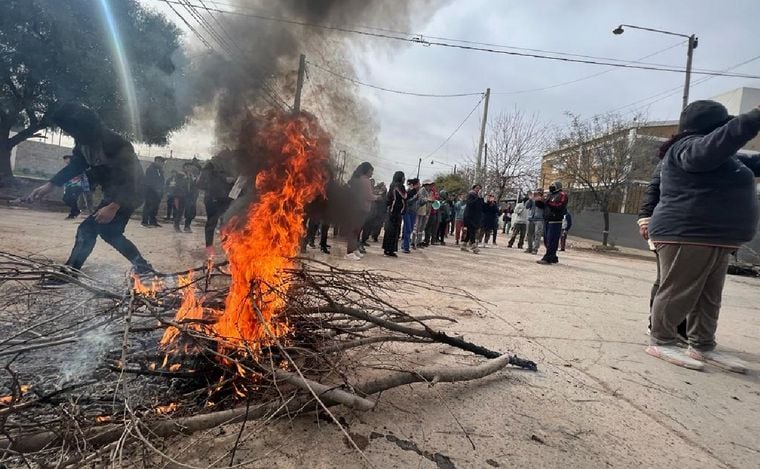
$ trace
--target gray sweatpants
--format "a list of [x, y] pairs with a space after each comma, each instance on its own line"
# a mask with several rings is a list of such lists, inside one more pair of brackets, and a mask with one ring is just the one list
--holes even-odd
[[544, 220], [538, 220], [536, 221], [529, 221], [528, 225], [527, 236], [527, 240], [528, 246], [527, 250], [533, 253], [537, 253], [541, 245], [541, 241], [544, 233]]
[[428, 223], [430, 216], [428, 215], [421, 215], [417, 214], [414, 230], [413, 237], [413, 245], [418, 246], [422, 243], [425, 232], [426, 227]]
[[652, 307], [652, 327], [650, 341], [653, 345], [672, 345], [678, 342], [676, 332], [677, 326], [686, 318], [688, 327], [687, 332], [689, 345], [698, 350], [707, 351], [715, 348], [715, 336], [729, 256], [735, 249], [731, 248], [678, 244], [658, 244], [657, 250], [660, 273], [660, 285], [655, 295]]

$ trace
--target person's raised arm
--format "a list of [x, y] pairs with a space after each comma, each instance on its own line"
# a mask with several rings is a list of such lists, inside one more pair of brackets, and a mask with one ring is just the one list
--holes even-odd
[[676, 160], [684, 170], [691, 172], [705, 172], [713, 170], [724, 163], [760, 132], [760, 109], [757, 108], [733, 118], [724, 125], [704, 136], [692, 137], [685, 141], [683, 147], [676, 156]]

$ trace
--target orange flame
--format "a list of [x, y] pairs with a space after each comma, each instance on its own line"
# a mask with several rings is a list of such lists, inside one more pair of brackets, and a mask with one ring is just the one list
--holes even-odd
[[[255, 182], [256, 199], [242, 219], [231, 220], [223, 231], [223, 247], [227, 254], [232, 279], [224, 311], [205, 310], [215, 315], [216, 321], [211, 327], [211, 332], [220, 338], [223, 348], [236, 348], [257, 354], [261, 347], [271, 345], [273, 338], [282, 337], [289, 331], [288, 319], [280, 314], [285, 301], [281, 298], [288, 290], [289, 280], [284, 270], [293, 266], [292, 258], [298, 254], [301, 238], [304, 233], [303, 221], [306, 205], [324, 192], [327, 177], [325, 169], [329, 156], [329, 139], [311, 114], [301, 112], [296, 116], [270, 113], [264, 121], [256, 122], [242, 141], [242, 146], [251, 150], [247, 153], [263, 169], [258, 172]], [[194, 287], [187, 287], [175, 320], [179, 322], [187, 318], [199, 319], [204, 317], [202, 301], [197, 299]], [[178, 339], [179, 331], [171, 326], [165, 333], [160, 343], [165, 347]], [[258, 317], [263, 317], [266, 324], [262, 324]]]
[[[223, 247], [227, 254], [232, 280], [224, 311], [212, 329], [230, 345], [240, 347], [244, 346], [255, 353], [263, 346], [271, 344], [273, 337], [280, 337], [288, 332], [287, 319], [278, 315], [284, 305], [282, 295], [287, 292], [289, 281], [283, 270], [293, 266], [291, 258], [297, 255], [304, 229], [303, 222], [305, 205], [323, 193], [326, 182], [325, 164], [329, 156], [329, 141], [311, 114], [302, 113], [298, 116], [270, 115], [266, 123], [249, 137], [249, 144], [258, 154], [252, 156], [264, 159], [264, 169], [257, 174], [255, 184], [258, 200], [251, 205], [243, 223], [238, 220], [229, 224], [238, 228], [225, 230]], [[259, 317], [267, 323], [262, 325]]]
[[[202, 305], [202, 299], [196, 298], [196, 290], [193, 284], [192, 274], [191, 273], [186, 276], [178, 276], [178, 288], [183, 289], [183, 299], [175, 317], [175, 322], [182, 323], [191, 320], [199, 320], [204, 318], [204, 309]], [[170, 326], [165, 330], [159, 345], [166, 346], [176, 341], [180, 332], [176, 327]], [[191, 323], [187, 325], [187, 329], [202, 330], [201, 324], [197, 323]]]
[[171, 403], [166, 405], [158, 406], [155, 407], [155, 412], [160, 415], [165, 414], [171, 413], [177, 410], [178, 406], [178, 405], [175, 401]]
[[143, 284], [139, 276], [133, 274], [133, 289], [135, 293], [144, 296], [152, 298], [157, 298], [157, 293], [165, 287], [164, 281], [157, 277], [153, 277], [151, 281], [151, 285], [147, 286]]

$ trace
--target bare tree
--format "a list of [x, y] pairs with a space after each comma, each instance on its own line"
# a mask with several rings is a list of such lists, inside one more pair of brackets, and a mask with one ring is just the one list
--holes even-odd
[[499, 201], [509, 193], [525, 193], [534, 187], [539, 175], [541, 156], [548, 146], [549, 136], [548, 127], [538, 119], [536, 114], [529, 115], [516, 108], [509, 112], [502, 112], [489, 122], [487, 136], [487, 157], [485, 163], [485, 185], [488, 191], [494, 193]]
[[602, 236], [602, 244], [607, 247], [610, 225], [610, 207], [612, 203], [652, 156], [652, 137], [639, 134], [638, 130], [643, 124], [640, 115], [628, 120], [617, 114], [598, 115], [586, 121], [578, 115], [568, 113], [569, 121], [567, 127], [561, 130], [557, 138], [556, 149], [544, 158], [544, 178], [555, 178], [565, 183], [568, 189], [582, 193], [589, 194], [602, 213], [604, 225]]

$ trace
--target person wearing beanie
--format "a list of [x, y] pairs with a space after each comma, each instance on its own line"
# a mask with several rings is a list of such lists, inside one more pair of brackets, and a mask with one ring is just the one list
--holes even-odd
[[563, 187], [561, 181], [556, 181], [549, 186], [549, 195], [543, 200], [537, 198], [536, 203], [537, 208], [542, 209], [544, 213], [544, 241], [546, 252], [544, 256], [536, 262], [544, 265], [555, 264], [559, 262], [557, 253], [561, 236], [563, 219], [567, 211], [568, 197], [566, 193], [562, 190]]
[[[715, 350], [715, 338], [722, 295], [730, 254], [755, 237], [758, 221], [758, 207], [755, 178], [760, 176], [760, 158], [737, 155], [738, 151], [760, 132], [760, 108], [735, 117], [730, 116], [724, 106], [714, 101], [695, 101], [687, 106], [681, 114], [678, 133], [661, 147], [660, 195], [646, 230], [657, 251], [660, 273], [660, 285], [654, 297], [651, 314], [652, 324], [648, 354], [685, 368], [700, 370], [708, 363], [735, 372], [746, 373], [746, 364], [732, 356]], [[688, 350], [678, 348], [677, 326], [687, 318]]]

